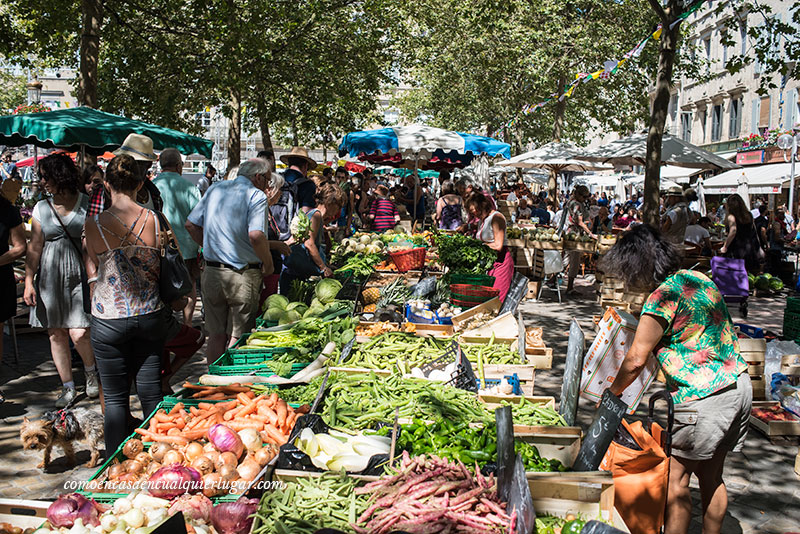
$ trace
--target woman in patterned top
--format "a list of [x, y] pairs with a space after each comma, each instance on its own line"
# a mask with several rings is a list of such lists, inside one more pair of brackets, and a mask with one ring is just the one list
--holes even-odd
[[599, 266], [605, 273], [622, 278], [628, 287], [654, 289], [645, 303], [634, 339], [610, 390], [619, 396], [642, 371], [650, 354], [655, 354], [665, 375], [675, 403], [675, 426], [673, 432], [666, 523], [666, 534], [686, 533], [691, 519], [690, 477], [694, 473], [698, 477], [702, 501], [704, 534], [719, 533], [727, 507], [727, 494], [722, 475], [726, 453], [741, 451], [746, 436], [752, 397], [752, 391], [746, 363], [740, 355], [738, 342], [728, 310], [716, 285], [700, 272], [680, 270], [681, 260], [679, 253], [657, 230], [647, 225], [638, 225], [624, 235], [606, 255]]

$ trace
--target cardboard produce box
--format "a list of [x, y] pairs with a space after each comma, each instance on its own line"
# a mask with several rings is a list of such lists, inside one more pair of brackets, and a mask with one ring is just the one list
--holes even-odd
[[[609, 307], [598, 325], [598, 334], [585, 357], [582, 373], [581, 388], [581, 395], [595, 402], [600, 400], [604, 390], [611, 386], [634, 337], [638, 321], [632, 314]], [[629, 407], [629, 413], [634, 413], [645, 392], [655, 377], [659, 368], [656, 358], [651, 354], [640, 376], [623, 392], [621, 398]]]

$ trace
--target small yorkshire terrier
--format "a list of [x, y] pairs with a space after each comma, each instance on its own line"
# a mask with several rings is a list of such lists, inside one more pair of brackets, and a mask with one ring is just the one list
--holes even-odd
[[30, 420], [24, 416], [20, 431], [20, 437], [25, 450], [37, 450], [44, 449], [43, 461], [36, 467], [46, 470], [50, 461], [50, 456], [52, 448], [57, 445], [63, 450], [69, 465], [76, 465], [76, 457], [72, 441], [81, 441], [87, 444], [91, 453], [90, 459], [85, 467], [93, 467], [98, 464], [100, 449], [104, 441], [103, 431], [104, 421], [101, 414], [85, 408], [74, 408], [69, 410], [62, 410], [46, 412], [40, 420]]

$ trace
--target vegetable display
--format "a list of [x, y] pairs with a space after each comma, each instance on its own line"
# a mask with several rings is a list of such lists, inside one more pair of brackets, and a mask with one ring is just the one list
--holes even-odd
[[311, 229], [311, 220], [303, 210], [298, 210], [297, 214], [293, 218], [290, 224], [290, 231], [295, 242], [300, 243], [304, 242], [310, 237]]
[[368, 254], [364, 255], [352, 255], [347, 258], [342, 265], [335, 270], [336, 274], [347, 271], [352, 271], [355, 278], [360, 279], [366, 278], [373, 272], [375, 267], [381, 260], [381, 255], [377, 254]]
[[328, 342], [334, 342], [343, 345], [355, 336], [354, 327], [357, 321], [351, 317], [342, 317], [327, 321], [313, 317], [302, 319], [290, 329], [279, 331], [268, 331], [258, 330], [251, 333], [248, 337], [245, 344], [236, 348], [240, 350], [258, 350], [282, 348], [291, 348], [290, 352], [285, 354], [273, 355], [272, 360], [298, 362], [308, 362], [314, 359]]
[[191, 391], [190, 398], [204, 400], [228, 400], [235, 399], [239, 393], [248, 393], [251, 391], [250, 384], [244, 384], [236, 383], [226, 386], [207, 386], [195, 384], [189, 382], [185, 382], [182, 387]]
[[390, 369], [396, 366], [400, 369], [401, 374], [410, 373], [412, 368], [423, 365], [442, 356], [451, 340], [442, 340], [430, 337], [420, 337], [406, 332], [386, 332], [365, 343], [361, 343], [355, 347], [348, 361], [343, 364], [348, 367], [363, 367], [371, 369]]
[[439, 262], [448, 267], [452, 274], [484, 274], [490, 270], [497, 259], [497, 253], [477, 239], [460, 234], [450, 234], [436, 233], [435, 238], [435, 243], [438, 248]]
[[480, 361], [484, 364], [499, 364], [503, 365], [510, 364], [521, 364], [519, 352], [511, 349], [509, 345], [501, 343], [487, 343], [485, 344], [479, 343], [477, 344], [461, 344], [462, 351], [471, 363], [476, 364]]
[[[495, 425], [489, 424], [482, 427], [472, 427], [466, 423], [455, 425], [446, 419], [428, 424], [417, 420], [411, 424], [403, 425], [397, 441], [397, 447], [408, 452], [412, 456], [433, 454], [441, 457], [460, 461], [470, 466], [476, 463], [480, 466], [496, 461], [497, 438]], [[564, 466], [557, 460], [548, 460], [541, 457], [536, 447], [518, 438], [515, 442], [515, 452], [521, 456], [526, 471], [564, 471]]]
[[488, 412], [472, 393], [433, 382], [394, 375], [382, 378], [372, 373], [363, 373], [348, 375], [341, 373], [333, 373], [329, 376], [327, 393], [322, 414], [323, 421], [331, 428], [341, 427], [350, 430], [361, 430], [374, 427], [378, 422], [390, 422], [394, 420], [395, 410], [399, 408], [399, 417], [437, 420], [444, 418], [454, 422], [472, 422], [493, 420], [493, 415]]
[[411, 457], [404, 452], [400, 468], [395, 474], [355, 489], [355, 494], [370, 494], [369, 508], [359, 517], [355, 530], [360, 534], [380, 534], [398, 530], [414, 533], [465, 532], [499, 533], [512, 531], [516, 512], [509, 516], [505, 511], [506, 504], [498, 499], [496, 482], [492, 476], [485, 478], [478, 472], [473, 475], [462, 462], [453, 462], [433, 456]]
[[[279, 394], [281, 398], [288, 402], [294, 402], [302, 405], [307, 404], [312, 404], [318, 392], [324, 376], [316, 376], [307, 384], [300, 385], [280, 390]], [[251, 389], [258, 394], [266, 393], [274, 391], [273, 387], [256, 384], [254, 384]]]
[[533, 402], [523, 397], [519, 403], [512, 403], [508, 401], [501, 401], [501, 405], [507, 405], [512, 407], [513, 420], [517, 424], [535, 426], [567, 426], [567, 423], [554, 407], [544, 404]]
[[314, 534], [317, 530], [328, 527], [348, 532], [353, 530], [350, 525], [355, 523], [357, 519], [367, 508], [368, 496], [356, 494], [355, 489], [360, 482], [345, 475], [327, 473], [319, 477], [300, 478], [286, 482], [284, 489], [265, 492], [256, 514], [256, 526], [252, 534]]
[[262, 319], [270, 321], [277, 321], [279, 325], [295, 323], [301, 319], [325, 316], [343, 307], [349, 307], [349, 303], [336, 302], [336, 297], [343, 285], [336, 279], [325, 279], [317, 282], [313, 289], [314, 297], [308, 306], [304, 301], [290, 302], [287, 297], [277, 294], [270, 295], [266, 300], [263, 307], [264, 311]]
[[411, 293], [405, 282], [402, 278], [397, 278], [380, 289], [380, 294], [375, 306], [379, 308], [383, 308], [391, 305], [402, 306], [410, 296]]

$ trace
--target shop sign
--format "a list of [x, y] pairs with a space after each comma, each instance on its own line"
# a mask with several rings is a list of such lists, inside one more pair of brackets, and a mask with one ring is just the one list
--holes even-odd
[[760, 164], [764, 163], [764, 150], [752, 150], [754, 151], [741, 152], [737, 153], [736, 162], [739, 165], [749, 165]]

